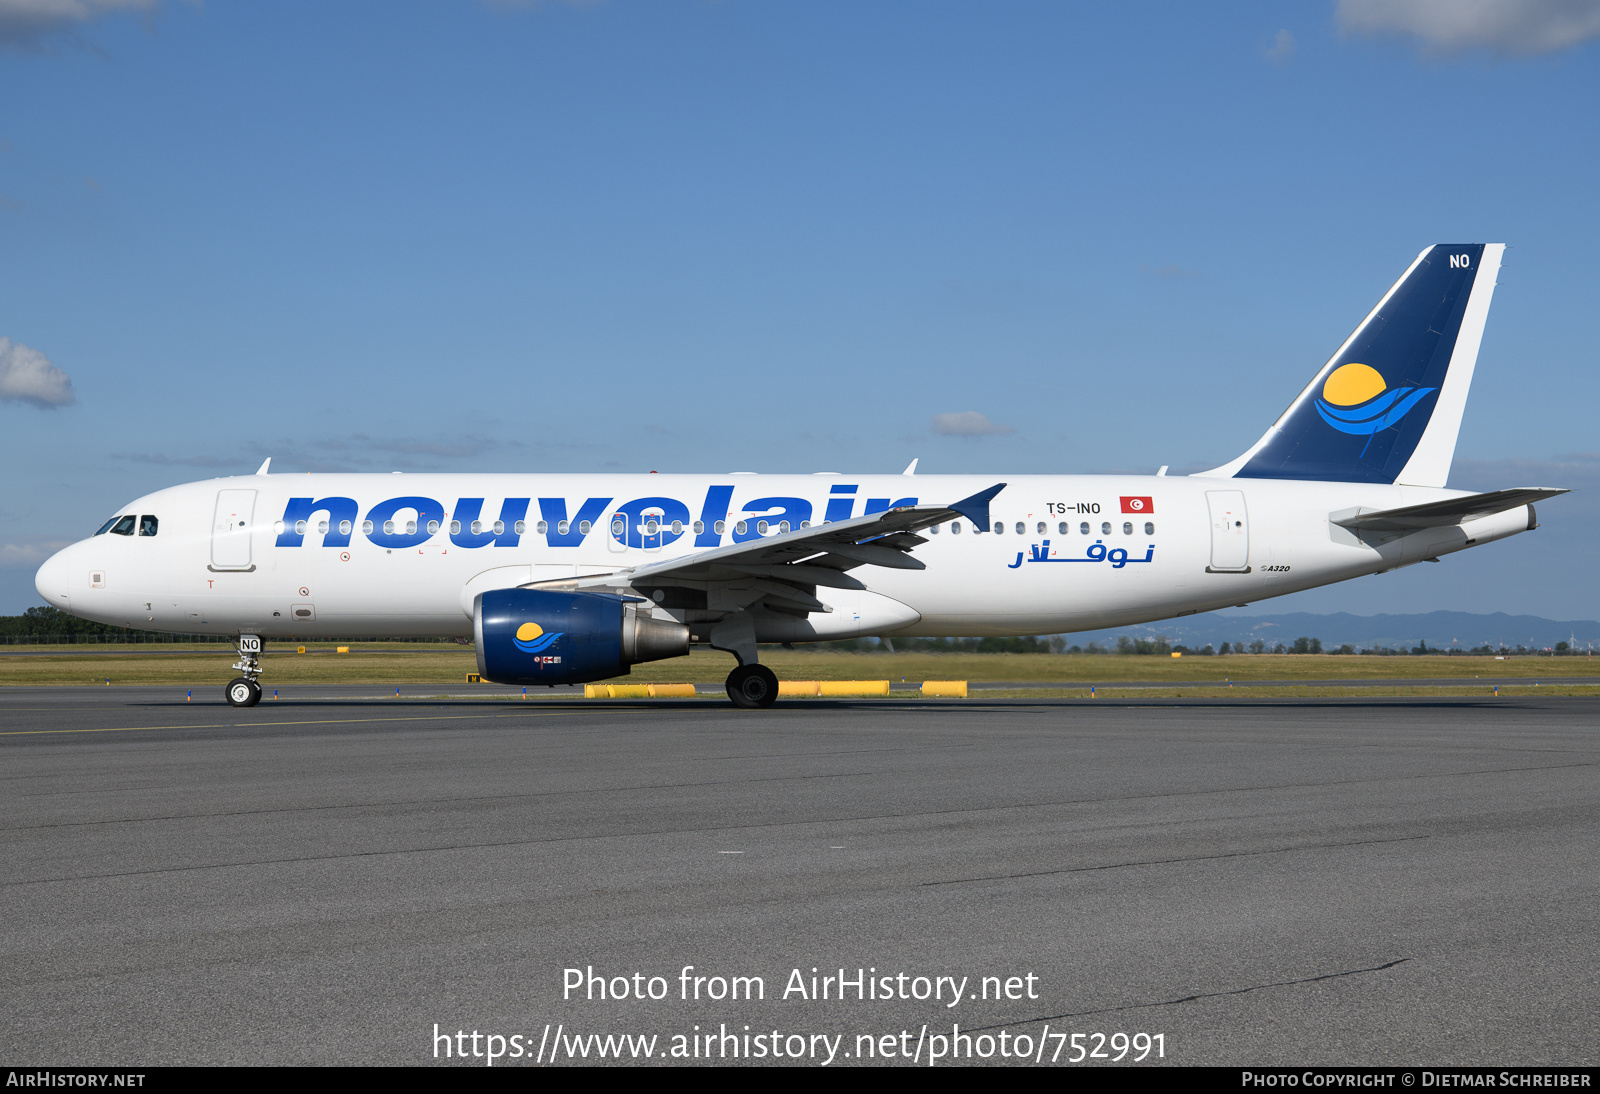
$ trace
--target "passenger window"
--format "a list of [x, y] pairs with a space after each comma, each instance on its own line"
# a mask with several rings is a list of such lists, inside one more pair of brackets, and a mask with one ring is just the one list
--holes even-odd
[[714, 523], [714, 533], [719, 536], [725, 533], [726, 522], [723, 520], [719, 520]]
[[704, 521], [696, 520], [691, 527], [696, 535], [704, 534]]
[[579, 533], [582, 535], [587, 535], [590, 531], [592, 526], [590, 521], [584, 520], [579, 522]]
[[453, 520], [450, 525], [450, 531], [452, 535], [459, 535], [461, 528], [461, 523], [457, 520]]
[[681, 520], [674, 520], [671, 526], [671, 530], [674, 535], [681, 535], [684, 529], [683, 524]]
[[566, 520], [562, 520], [557, 523], [557, 532], [561, 535], [568, 535], [570, 528], [570, 522]]
[[362, 530], [364, 535], [372, 536], [374, 529], [373, 521], [369, 519], [364, 521], [363, 520]]
[[995, 521], [993, 530], [995, 534], [1003, 534], [1004, 528], [1003, 522]]
[[1123, 535], [1133, 535], [1133, 526], [1132, 522], [1124, 522], [1123, 527]]
[[119, 516], [114, 516], [104, 523], [94, 535], [101, 535], [107, 533], [118, 520]]
[[[1026, 527], [1024, 522], [1018, 521], [1020, 522], [1016, 522], [1015, 529], [1016, 534], [1021, 535], [1025, 534]], [[1040, 525], [1040, 531], [1043, 532], [1043, 525]]]
[[791, 529], [790, 522], [786, 520], [779, 522], [779, 533], [788, 533]]
[[1090, 534], [1090, 526], [1088, 522], [1082, 522], [1080, 525], [1080, 533], [1084, 535]]
[[504, 522], [496, 520], [493, 525], [493, 531], [496, 536], [501, 536], [504, 532]]
[[536, 534], [546, 534], [548, 530], [548, 523], [544, 520], [539, 520], [536, 525]]
[[303, 536], [306, 534], [308, 526], [306, 520], [297, 520], [295, 524], [295, 534], [298, 536]]
[[624, 519], [619, 517], [613, 520], [611, 527], [612, 534], [619, 538], [623, 537], [626, 529], [625, 523]]
[[437, 533], [440, 528], [440, 522], [437, 520], [430, 520], [427, 525], [427, 533], [431, 536]]
[[318, 530], [318, 534], [326, 535], [328, 530], [328, 523], [325, 519], [324, 521], [319, 522]]
[[1042, 521], [1037, 523], [1037, 534], [1044, 535], [1047, 530], [1047, 523]]
[[805, 529], [810, 527], [810, 520], [804, 520], [800, 522], [800, 528]]
[[959, 534], [961, 530], [961, 526], [960, 522], [953, 522], [951, 528], [951, 534]]
[[342, 520], [339, 525], [340, 536], [350, 536], [352, 529], [352, 522], [348, 520]]
[[756, 530], [758, 535], [764, 536], [768, 533], [769, 527], [768, 521], [761, 520], [757, 522]]
[[746, 533], [747, 529], [747, 521], [742, 520], [737, 522], [734, 529], [736, 534], [742, 535]]
[[1058, 526], [1058, 534], [1065, 535], [1069, 534], [1070, 526], [1067, 522], [1060, 522]]
[[406, 523], [406, 527], [405, 534], [409, 536], [411, 535], [415, 535], [417, 530], [417, 522], [413, 520]]
[[482, 534], [482, 521], [473, 521], [471, 524], [471, 532], [474, 536]]
[[522, 520], [519, 520], [514, 523], [514, 534], [519, 536], [525, 533], [526, 526], [526, 522]]
[[140, 518], [139, 536], [153, 536], [157, 535], [158, 529], [158, 518], [152, 515], [145, 515]]
[[1154, 535], [1155, 531], [1153, 522], [1146, 522], [1144, 526], [1144, 532], [1146, 536]]
[[1110, 535], [1112, 532], [1112, 524], [1109, 522], [1102, 522], [1102, 535]]
[[935, 524], [929, 529], [930, 533], [934, 534], [938, 534], [940, 531], [940, 525]]
[[134, 515], [127, 515], [118, 519], [110, 530], [112, 534], [116, 534], [126, 536], [130, 536], [134, 535], [136, 518]]

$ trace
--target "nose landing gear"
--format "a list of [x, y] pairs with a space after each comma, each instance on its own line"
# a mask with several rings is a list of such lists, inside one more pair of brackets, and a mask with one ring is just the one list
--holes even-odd
[[240, 660], [232, 666], [244, 675], [229, 682], [224, 693], [229, 704], [235, 707], [252, 707], [261, 700], [262, 689], [258, 681], [261, 672], [260, 663], [262, 641], [259, 636], [240, 634], [236, 647]]

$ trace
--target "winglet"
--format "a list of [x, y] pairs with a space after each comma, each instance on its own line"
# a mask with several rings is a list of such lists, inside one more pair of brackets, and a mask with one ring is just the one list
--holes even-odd
[[987, 530], [990, 524], [989, 511], [989, 503], [1008, 484], [1000, 483], [964, 499], [952, 503], [947, 507], [964, 516], [981, 529]]
[[271, 457], [268, 457], [259, 468], [255, 474], [258, 475], [268, 475], [271, 461]]

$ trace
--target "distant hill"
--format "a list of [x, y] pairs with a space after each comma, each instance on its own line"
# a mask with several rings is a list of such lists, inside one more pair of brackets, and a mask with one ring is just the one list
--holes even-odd
[[1325, 649], [1349, 644], [1359, 648], [1375, 647], [1409, 649], [1425, 641], [1429, 647], [1471, 649], [1482, 645], [1539, 648], [1551, 648], [1558, 642], [1569, 642], [1577, 650], [1600, 645], [1600, 622], [1592, 620], [1558, 621], [1530, 615], [1486, 614], [1441, 611], [1424, 614], [1387, 614], [1359, 616], [1348, 613], [1321, 614], [1301, 613], [1255, 616], [1210, 613], [1137, 626], [1076, 633], [1069, 637], [1070, 643], [1084, 645], [1093, 640], [1113, 646], [1117, 637], [1124, 635], [1137, 639], [1164, 636], [1174, 643], [1194, 647], [1261, 640], [1270, 647], [1278, 643], [1289, 645], [1300, 636], [1320, 639]]

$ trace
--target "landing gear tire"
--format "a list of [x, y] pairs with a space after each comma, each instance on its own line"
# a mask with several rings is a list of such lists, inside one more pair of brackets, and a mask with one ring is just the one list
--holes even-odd
[[259, 684], [243, 677], [232, 680], [227, 687], [225, 692], [228, 703], [235, 707], [250, 707], [255, 705], [261, 700], [262, 690]]
[[779, 688], [777, 678], [771, 670], [760, 664], [748, 664], [734, 669], [727, 678], [726, 688], [729, 698], [736, 706], [747, 709], [763, 709], [771, 707], [776, 700]]

